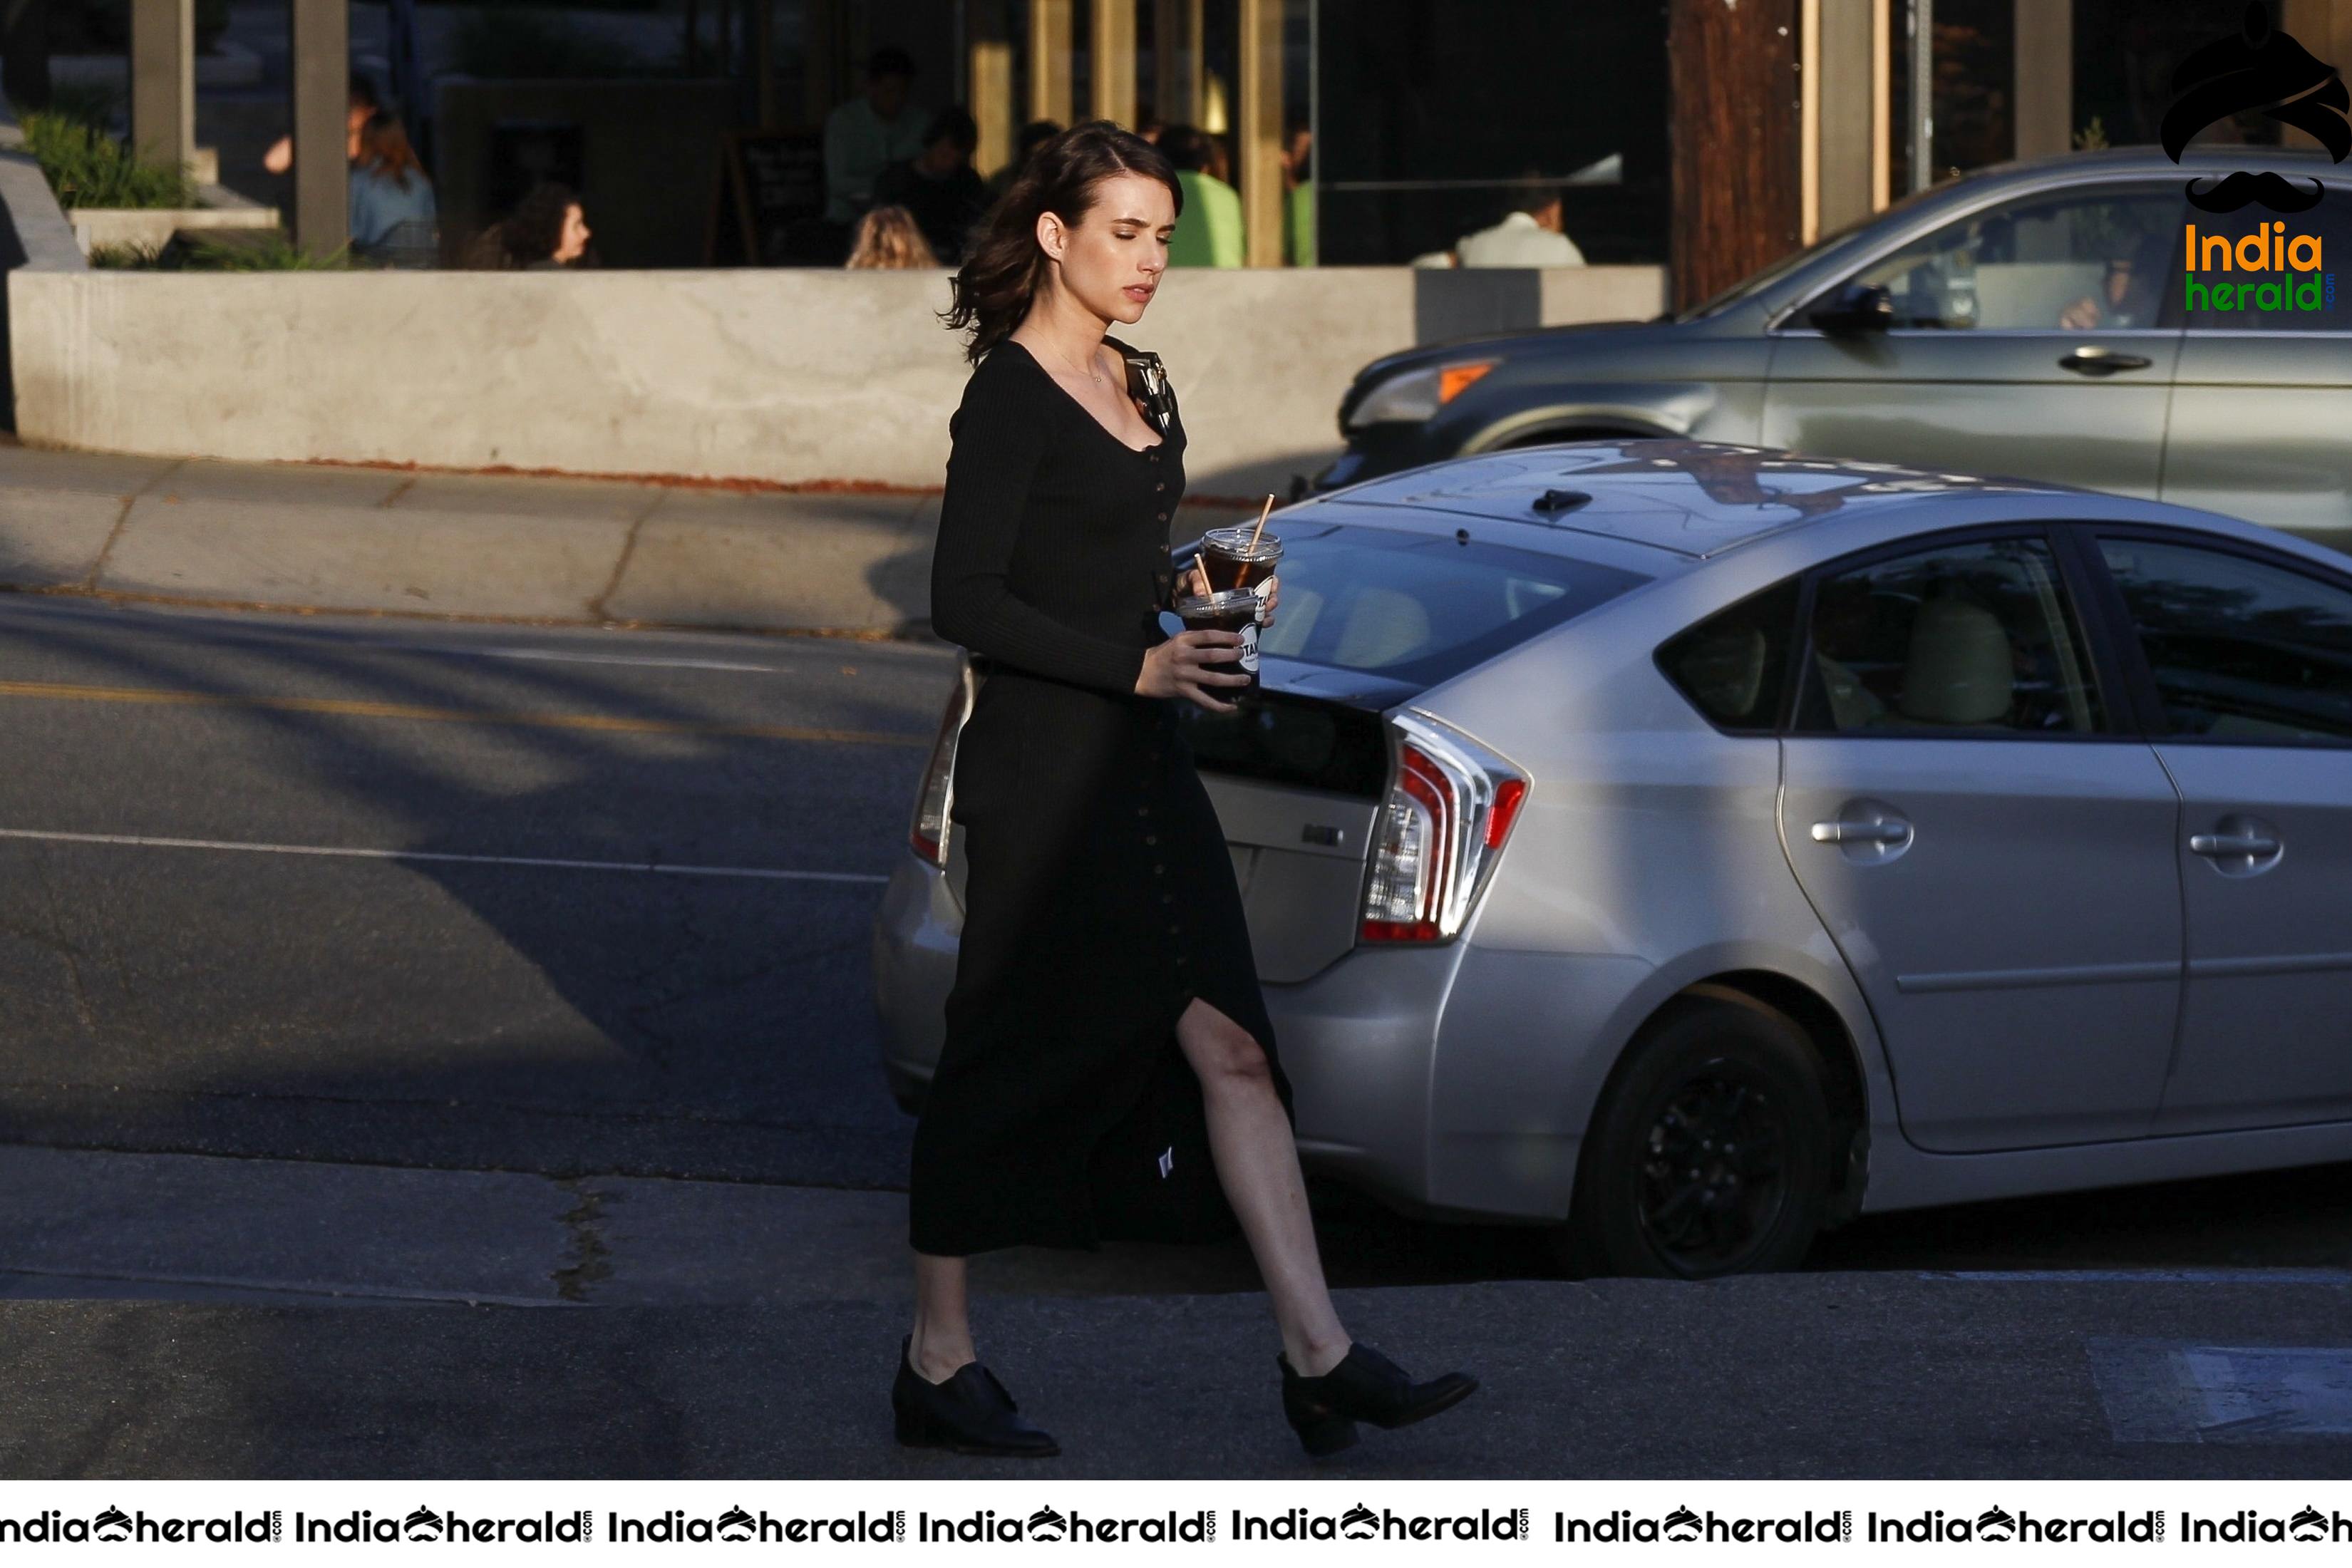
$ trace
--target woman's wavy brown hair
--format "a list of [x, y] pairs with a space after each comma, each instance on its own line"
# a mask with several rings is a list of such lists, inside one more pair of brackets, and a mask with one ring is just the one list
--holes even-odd
[[977, 362], [1020, 324], [1045, 282], [1051, 262], [1034, 237], [1039, 216], [1050, 210], [1074, 228], [1097, 201], [1098, 181], [1129, 173], [1158, 180], [1168, 187], [1181, 216], [1183, 197], [1172, 164], [1154, 144], [1105, 119], [1082, 122], [1041, 142], [1003, 196], [983, 218], [978, 238], [952, 280], [952, 306], [940, 315], [950, 330], [973, 329], [965, 351], [968, 361]]

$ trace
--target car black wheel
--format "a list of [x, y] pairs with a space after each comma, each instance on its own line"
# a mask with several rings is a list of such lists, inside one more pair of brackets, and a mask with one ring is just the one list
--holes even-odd
[[1832, 1126], [1820, 1066], [1809, 1042], [1785, 1016], [1746, 999], [1709, 995], [1683, 998], [1653, 1020], [1629, 1049], [1605, 1090], [1582, 1148], [1570, 1222], [1559, 1239], [1570, 1272], [1691, 1278], [1790, 1269], [1799, 1266], [1822, 1222], [1832, 1173]]

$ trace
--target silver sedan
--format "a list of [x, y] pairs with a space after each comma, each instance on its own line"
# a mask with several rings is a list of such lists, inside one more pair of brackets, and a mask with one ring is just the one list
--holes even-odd
[[[1860, 1213], [2352, 1158], [2352, 561], [2325, 547], [2215, 513], [2084, 490], [1698, 441], [1573, 442], [1442, 462], [1333, 491], [1281, 511], [1283, 607], [1260, 645], [1264, 693], [1234, 715], [1180, 708], [1228, 839], [1309, 1166], [1426, 1218], [1549, 1226], [1571, 1270], [1697, 1276], [1796, 1267], [1818, 1231]], [[919, 1103], [953, 972], [962, 868], [948, 816], [957, 732], [975, 679], [967, 665], [950, 698], [908, 838], [871, 934], [885, 1068], [903, 1104]]]

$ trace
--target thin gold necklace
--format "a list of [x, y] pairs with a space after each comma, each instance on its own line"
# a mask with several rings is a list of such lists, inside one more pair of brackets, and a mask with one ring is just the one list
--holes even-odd
[[[1098, 359], [1097, 359], [1093, 369], [1087, 374], [1091, 384], [1098, 387], [1109, 384], [1098, 369]], [[1061, 355], [1057, 348], [1055, 356], [1066, 366], [1071, 365], [1065, 356]], [[1069, 366], [1075, 374], [1076, 367]]]

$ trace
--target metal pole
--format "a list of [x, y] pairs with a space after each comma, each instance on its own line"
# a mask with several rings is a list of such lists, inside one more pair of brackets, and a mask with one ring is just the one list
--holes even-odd
[[1923, 190], [1932, 184], [1933, 76], [1933, 0], [1911, 0], [1911, 78], [1910, 86], [1912, 189]]
[[290, 38], [295, 239], [313, 255], [328, 255], [348, 243], [350, 55], [347, 0], [292, 0]]
[[1136, 0], [1092, 0], [1090, 39], [1091, 114], [1131, 129], [1136, 119], [1137, 53]]
[[973, 167], [985, 176], [992, 176], [1010, 163], [1013, 153], [1015, 104], [1013, 98], [1014, 53], [1005, 0], [973, 0], [967, 25], [967, 99], [980, 132]]
[[193, 0], [132, 0], [131, 6], [131, 141], [135, 147], [158, 163], [183, 167], [194, 154], [194, 37]]
[[1323, 252], [1321, 243], [1324, 221], [1324, 205], [1318, 185], [1328, 185], [1325, 174], [1327, 153], [1323, 142], [1320, 109], [1320, 68], [1322, 42], [1320, 29], [1320, 0], [1308, 0], [1307, 121], [1309, 132], [1309, 197], [1312, 220], [1311, 241], [1315, 264], [1320, 265]]
[[1072, 122], [1075, 89], [1073, 78], [1074, 21], [1072, 0], [1029, 0], [1028, 73], [1030, 118], [1051, 120], [1066, 127]]
[[1279, 0], [1238, 0], [1240, 111], [1236, 136], [1244, 219], [1244, 264], [1253, 267], [1281, 267], [1284, 193], [1280, 164], [1283, 123], [1283, 6]]

